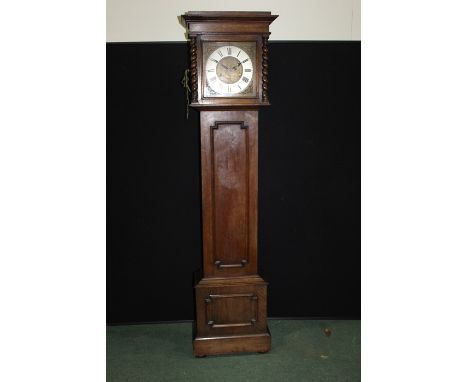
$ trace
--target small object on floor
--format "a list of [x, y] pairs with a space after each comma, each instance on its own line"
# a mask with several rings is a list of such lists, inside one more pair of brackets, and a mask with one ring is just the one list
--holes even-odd
[[330, 328], [326, 328], [325, 327], [324, 332], [327, 337], [330, 337], [332, 333], [331, 329]]

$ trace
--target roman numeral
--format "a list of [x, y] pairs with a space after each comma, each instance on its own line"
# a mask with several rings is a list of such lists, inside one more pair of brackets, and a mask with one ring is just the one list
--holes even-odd
[[241, 62], [243, 63], [247, 62], [249, 59], [248, 58], [243, 61]]
[[221, 56], [219, 57], [223, 57], [223, 55], [221, 51], [219, 50], [216, 52]]
[[237, 87], [238, 85], [239, 89], [243, 90], [242, 89], [241, 87], [238, 83]]
[[244, 76], [242, 79], [243, 81], [247, 83], [248, 81], [249, 83], [249, 79], [248, 78]]
[[209, 69], [208, 72], [214, 72], [215, 69]]
[[231, 93], [231, 87], [228, 87], [228, 93]]
[[228, 47], [227, 50], [228, 55], [231, 55], [232, 49], [231, 51], [231, 47]]
[[250, 72], [253, 70], [251, 69], [245, 69], [245, 72]]
[[240, 49], [236, 57], [238, 57], [241, 51]]
[[212, 58], [210, 58], [210, 60], [216, 63], [220, 62]]

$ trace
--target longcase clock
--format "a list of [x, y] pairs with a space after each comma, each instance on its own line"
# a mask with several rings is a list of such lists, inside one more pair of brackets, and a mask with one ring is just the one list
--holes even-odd
[[203, 272], [195, 282], [196, 318], [194, 325], [193, 349], [196, 356], [244, 352], [268, 352], [272, 343], [267, 324], [267, 283], [258, 275], [257, 268], [258, 117], [258, 112], [261, 107], [269, 105], [268, 92], [268, 50], [269, 26], [277, 16], [267, 12], [188, 12], [182, 16], [186, 24], [190, 41], [191, 87], [191, 106], [200, 112], [203, 234]]

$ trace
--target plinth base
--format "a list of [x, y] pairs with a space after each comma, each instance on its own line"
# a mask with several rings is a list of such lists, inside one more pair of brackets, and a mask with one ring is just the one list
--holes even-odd
[[193, 347], [195, 356], [215, 355], [246, 352], [269, 352], [271, 344], [271, 337], [267, 326], [266, 311], [267, 283], [257, 275], [240, 277], [224, 278], [204, 278], [195, 284], [196, 306], [196, 320], [194, 324], [194, 336]]
[[271, 347], [271, 336], [267, 327], [268, 332], [261, 334], [231, 336], [212, 338], [208, 337], [198, 337], [193, 340], [193, 347], [194, 355], [200, 357], [210, 355], [218, 355], [225, 354], [255, 352], [264, 353], [269, 351]]

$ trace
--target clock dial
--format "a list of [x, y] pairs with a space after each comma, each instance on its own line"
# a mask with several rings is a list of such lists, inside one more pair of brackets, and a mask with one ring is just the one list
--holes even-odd
[[218, 47], [211, 53], [206, 62], [205, 68], [205, 72], [208, 85], [213, 91], [224, 96], [233, 96], [245, 90], [251, 82], [253, 77], [253, 65], [251, 57], [242, 49], [233, 45], [227, 45]]

